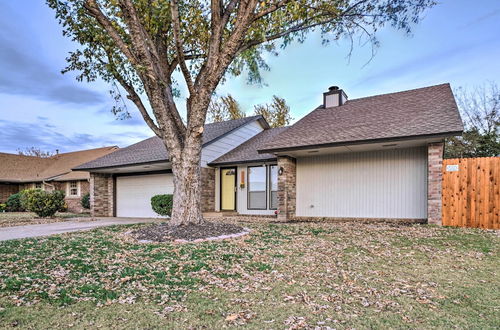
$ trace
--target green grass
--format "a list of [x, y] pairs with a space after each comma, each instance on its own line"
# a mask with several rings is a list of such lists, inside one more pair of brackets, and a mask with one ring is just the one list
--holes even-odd
[[46, 238], [0, 242], [0, 328], [13, 326], [39, 329], [60, 327], [95, 328], [217, 328], [237, 326], [254, 329], [328, 326], [332, 328], [497, 328], [500, 323], [500, 237], [497, 233], [472, 229], [443, 228], [428, 226], [395, 226], [354, 223], [282, 224], [254, 224], [250, 235], [234, 240], [181, 245], [163, 244], [137, 244], [122, 233], [143, 225], [112, 227]]

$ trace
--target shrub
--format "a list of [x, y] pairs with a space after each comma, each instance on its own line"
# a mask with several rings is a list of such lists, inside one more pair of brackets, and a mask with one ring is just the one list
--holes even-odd
[[90, 209], [90, 195], [91, 194], [87, 193], [83, 195], [81, 199], [81, 206], [85, 209]]
[[68, 210], [68, 206], [66, 202], [64, 200], [64, 202], [61, 207], [58, 211], [61, 212], [67, 212]]
[[25, 210], [22, 205], [21, 200], [21, 192], [15, 194], [13, 194], [9, 196], [6, 202], [6, 210], [9, 212], [21, 212], [25, 211]]
[[48, 192], [38, 189], [29, 189], [23, 191], [21, 199], [22, 205], [29, 211], [36, 213], [40, 217], [52, 217], [58, 211], [63, 208], [65, 203], [64, 200], [65, 195], [63, 191], [58, 191]]
[[0, 203], [0, 213], [2, 213], [6, 211], [6, 204], [4, 203]]
[[151, 205], [153, 210], [158, 214], [164, 216], [171, 216], [173, 201], [173, 195], [169, 194], [164, 194], [162, 195], [156, 195], [151, 198]]

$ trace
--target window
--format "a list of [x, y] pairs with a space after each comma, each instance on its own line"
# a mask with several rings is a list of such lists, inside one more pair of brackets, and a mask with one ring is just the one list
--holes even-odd
[[251, 167], [248, 167], [248, 209], [257, 209], [261, 210], [267, 208], [267, 171], [265, 166], [255, 166]]
[[68, 189], [68, 195], [71, 196], [79, 196], [79, 182], [77, 181], [70, 181], [68, 184], [69, 188]]
[[277, 197], [278, 187], [278, 166], [276, 165], [271, 165], [269, 168], [269, 188], [270, 194], [269, 198], [270, 202], [270, 209], [277, 209], [278, 203]]
[[43, 187], [42, 183], [35, 183], [34, 186], [35, 189], [43, 189]]

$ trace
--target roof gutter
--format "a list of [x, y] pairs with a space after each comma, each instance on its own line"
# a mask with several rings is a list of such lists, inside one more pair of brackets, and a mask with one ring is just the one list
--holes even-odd
[[244, 164], [253, 163], [268, 162], [272, 162], [277, 160], [277, 157], [273, 157], [273, 158], [260, 159], [244, 160], [238, 161], [218, 162], [209, 163], [206, 165], [213, 166], [220, 166], [233, 165]]
[[77, 171], [86, 171], [90, 172], [98, 170], [114, 169], [118, 168], [134, 166], [138, 166], [154, 164], [161, 163], [169, 163], [169, 162], [168, 158], [167, 160], [161, 160], [145, 162], [137, 163], [124, 164], [108, 166], [101, 167], [85, 168], [81, 168], [77, 167], [72, 169], [72, 170]]
[[442, 138], [461, 135], [463, 133], [463, 129], [462, 131], [454, 131], [442, 133], [434, 134], [428, 134], [408, 136], [385, 138], [363, 140], [347, 141], [330, 143], [318, 144], [314, 144], [301, 146], [297, 146], [281, 148], [274, 148], [262, 149], [258, 150], [258, 154], [273, 153], [291, 151], [297, 151], [302, 150], [323, 148], [365, 144], [370, 144], [393, 141], [404, 141], [416, 139], [438, 138]]

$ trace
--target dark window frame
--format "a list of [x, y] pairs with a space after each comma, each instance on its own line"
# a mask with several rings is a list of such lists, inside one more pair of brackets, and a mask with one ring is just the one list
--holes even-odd
[[[271, 172], [271, 167], [275, 166], [277, 171], [278, 171], [278, 165], [276, 164], [271, 164], [267, 166], [268, 168], [268, 189], [269, 189], [267, 198], [269, 199], [269, 210], [276, 210], [278, 209], [278, 205], [276, 205], [276, 208], [272, 208], [272, 191], [273, 193], [272, 187]], [[278, 180], [278, 178], [276, 175], [276, 179]], [[277, 194], [278, 190], [278, 188], [276, 191]], [[278, 176], [277, 172], [276, 173]]]
[[[267, 196], [268, 192], [268, 166], [266, 165], [254, 165], [252, 166], [247, 166], [247, 171], [246, 169], [247, 175], [247, 210], [268, 210]], [[250, 203], [250, 173], [249, 169], [252, 168], [261, 168], [264, 167], [266, 172], [265, 176], [266, 180], [265, 187], [265, 207], [263, 208], [251, 208], [249, 207]]]

